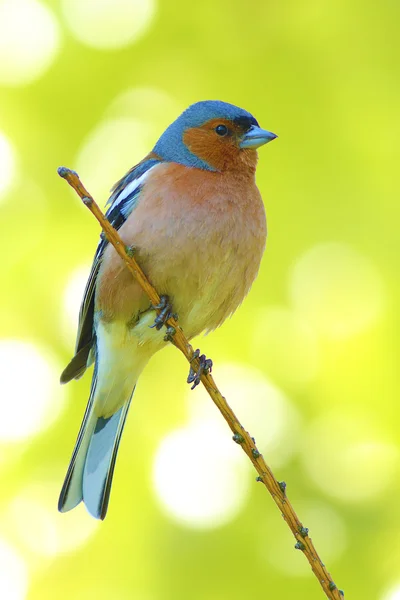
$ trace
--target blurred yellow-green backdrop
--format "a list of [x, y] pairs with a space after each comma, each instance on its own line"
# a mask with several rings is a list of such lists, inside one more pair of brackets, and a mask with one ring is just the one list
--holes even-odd
[[400, 592], [398, 351], [399, 347], [398, 293], [399, 209], [398, 191], [400, 78], [399, 3], [393, 0], [371, 3], [360, 0], [249, 1], [207, 0], [200, 2], [154, 0], [0, 0], [0, 148], [1, 290], [0, 303], [0, 597], [5, 600], [201, 600], [322, 598], [322, 592], [274, 505], [203, 390], [190, 393], [185, 383], [187, 364], [172, 347], [153, 359], [140, 381], [120, 449], [109, 513], [104, 523], [95, 522], [82, 507], [62, 516], [56, 511], [57, 499], [88, 395], [90, 375], [61, 389], [57, 376], [72, 355], [79, 302], [99, 234], [98, 225], [55, 171], [61, 163], [76, 169], [102, 206], [111, 185], [150, 150], [160, 133], [188, 104], [201, 99], [222, 99], [247, 109], [280, 139], [261, 150], [257, 180], [268, 210], [269, 237], [260, 275], [243, 307], [222, 329], [196, 343], [214, 360], [216, 380], [279, 478], [287, 482], [289, 495], [335, 580], [349, 599], [399, 600]]

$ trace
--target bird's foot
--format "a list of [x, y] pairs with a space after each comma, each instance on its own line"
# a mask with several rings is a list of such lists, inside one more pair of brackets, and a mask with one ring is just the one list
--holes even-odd
[[193, 390], [200, 382], [202, 374], [209, 374], [212, 370], [213, 363], [211, 359], [207, 359], [204, 354], [200, 355], [200, 351], [198, 348], [194, 353], [192, 358], [190, 362], [198, 358], [200, 363], [197, 372], [191, 367], [190, 368], [189, 374], [187, 379], [187, 383], [193, 383], [191, 390]]
[[166, 330], [166, 333], [163, 339], [164, 339], [165, 342], [172, 342], [173, 340], [174, 335], [176, 334], [176, 330], [174, 327], [170, 326], [168, 326]]
[[[152, 308], [155, 309], [160, 310], [160, 313], [157, 315], [151, 328], [155, 328], [159, 330], [164, 326], [168, 319], [172, 317], [176, 320], [178, 319], [178, 316], [172, 312], [172, 305], [169, 301], [169, 297], [166, 295], [162, 295], [160, 298], [160, 303], [157, 305], [153, 305]], [[173, 327], [167, 329], [167, 336], [171, 336], [176, 331], [172, 332]], [[170, 341], [169, 339], [165, 341]]]

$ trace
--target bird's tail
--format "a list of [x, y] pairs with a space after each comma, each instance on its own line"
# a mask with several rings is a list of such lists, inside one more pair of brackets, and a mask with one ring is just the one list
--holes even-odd
[[60, 512], [67, 512], [79, 504], [82, 500], [88, 510], [95, 518], [104, 519], [107, 511], [114, 468], [120, 440], [129, 408], [134, 389], [121, 407], [109, 417], [97, 417], [94, 410], [96, 394], [97, 378], [97, 370], [96, 365], [89, 400], [70, 463], [60, 495], [58, 507]]

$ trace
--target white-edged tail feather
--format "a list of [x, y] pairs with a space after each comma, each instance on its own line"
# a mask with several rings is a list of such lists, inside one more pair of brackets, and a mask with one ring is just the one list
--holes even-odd
[[92, 516], [99, 519], [104, 519], [107, 511], [115, 462], [121, 437], [132, 396], [115, 414], [108, 418], [98, 418], [93, 432], [91, 438], [85, 462], [83, 474], [83, 500], [87, 509]]
[[133, 393], [116, 413], [107, 418], [97, 417], [94, 411], [97, 381], [97, 368], [95, 367], [89, 400], [65, 479], [59, 498], [58, 508], [60, 512], [66, 512], [76, 507], [82, 500], [91, 515], [99, 519], [104, 519], [107, 511], [115, 462], [120, 440]]
[[92, 434], [94, 430], [97, 419], [93, 412], [94, 394], [97, 382], [97, 371], [96, 367], [93, 376], [90, 394], [87, 406], [78, 436], [59, 498], [58, 509], [61, 512], [68, 512], [77, 506], [83, 499], [83, 490], [82, 486], [83, 474], [87, 452]]

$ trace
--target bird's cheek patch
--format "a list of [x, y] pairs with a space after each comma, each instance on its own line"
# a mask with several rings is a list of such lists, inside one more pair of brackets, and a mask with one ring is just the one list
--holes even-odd
[[227, 149], [230, 145], [222, 142], [222, 139], [218, 138], [213, 130], [209, 130], [197, 128], [190, 129], [187, 129], [183, 135], [183, 141], [192, 154], [203, 160], [207, 165], [213, 169], [220, 170], [225, 162]]

